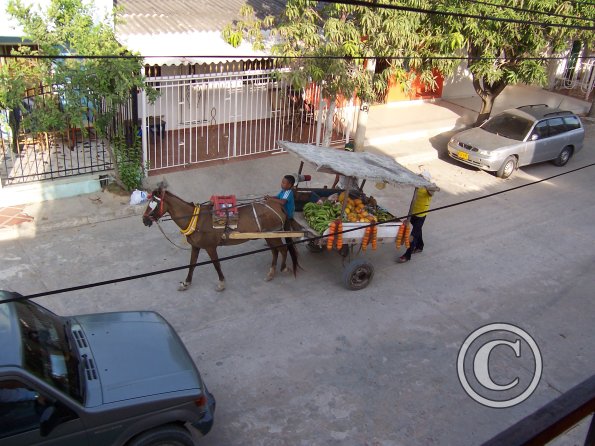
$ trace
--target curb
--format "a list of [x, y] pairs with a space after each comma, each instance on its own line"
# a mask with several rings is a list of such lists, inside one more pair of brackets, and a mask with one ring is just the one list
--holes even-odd
[[119, 210], [94, 216], [86, 216], [69, 218], [62, 220], [51, 222], [43, 222], [38, 224], [24, 223], [21, 225], [0, 229], [0, 241], [11, 240], [23, 237], [32, 237], [38, 234], [79, 227], [87, 225], [116, 220], [142, 215], [145, 208], [144, 203], [142, 204], [133, 206], [129, 205]]
[[365, 146], [380, 146], [405, 141], [410, 141], [419, 139], [430, 138], [442, 133], [460, 131], [468, 128], [468, 125], [462, 124], [457, 124], [434, 128], [402, 133], [370, 138], [365, 141]]

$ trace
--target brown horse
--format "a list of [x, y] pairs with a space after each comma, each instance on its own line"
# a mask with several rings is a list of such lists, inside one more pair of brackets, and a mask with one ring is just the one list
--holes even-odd
[[[249, 239], [232, 239], [226, 238], [226, 231], [222, 229], [213, 229], [212, 204], [201, 205], [198, 214], [198, 218], [193, 229], [191, 220], [196, 208], [194, 204], [185, 201], [168, 191], [161, 185], [149, 195], [149, 203], [143, 215], [143, 222], [146, 226], [150, 226], [168, 213], [186, 237], [188, 242], [192, 247], [189, 270], [185, 281], [181, 282], [178, 291], [184, 291], [190, 287], [195, 266], [201, 248], [205, 249], [211, 259], [219, 277], [219, 282], [215, 290], [222, 292], [225, 288], [225, 279], [220, 266], [217, 253], [217, 246], [242, 244]], [[238, 212], [239, 216], [237, 232], [262, 232], [283, 230], [285, 223], [286, 215], [281, 204], [271, 201], [269, 202], [255, 202], [244, 205], [238, 205]], [[288, 250], [291, 255], [294, 277], [299, 266], [297, 256], [297, 251], [294, 245], [285, 246], [280, 238], [265, 239], [272, 252], [272, 263], [265, 280], [272, 280], [275, 275], [279, 251], [282, 255], [281, 273], [287, 271], [286, 260]], [[288, 243], [292, 240], [286, 239]]]

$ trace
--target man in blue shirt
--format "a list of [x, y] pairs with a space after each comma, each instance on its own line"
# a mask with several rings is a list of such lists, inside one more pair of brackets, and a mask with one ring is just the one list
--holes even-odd
[[275, 197], [265, 196], [265, 198], [269, 200], [273, 200], [282, 204], [287, 215], [288, 220], [293, 218], [294, 213], [295, 209], [295, 205], [294, 196], [292, 188], [295, 183], [295, 178], [291, 175], [285, 175], [282, 180], [281, 185], [281, 190]]

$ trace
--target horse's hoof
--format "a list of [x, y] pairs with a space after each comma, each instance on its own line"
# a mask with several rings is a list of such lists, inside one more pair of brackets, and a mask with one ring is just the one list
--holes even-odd
[[280, 272], [285, 273], [290, 271], [288, 267], [285, 267], [280, 270], [282, 271]]
[[180, 284], [178, 288], [178, 291], [185, 291], [190, 287], [190, 283], [182, 282], [180, 282]]
[[272, 275], [268, 275], [263, 279], [267, 282], [272, 281], [274, 276]]
[[225, 283], [223, 282], [219, 282], [215, 289], [216, 291], [220, 292], [224, 290], [225, 290]]

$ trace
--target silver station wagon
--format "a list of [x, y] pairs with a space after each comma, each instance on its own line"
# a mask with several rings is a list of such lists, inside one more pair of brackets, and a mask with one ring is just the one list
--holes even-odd
[[578, 116], [571, 112], [549, 107], [543, 103], [536, 105], [529, 105], [507, 110], [494, 116], [478, 127], [463, 131], [453, 136], [448, 144], [449, 156], [456, 160], [483, 170], [496, 172], [497, 177], [508, 179], [518, 167], [551, 160], [558, 166], [564, 166], [574, 154], [582, 148], [584, 140], [584, 129]]

